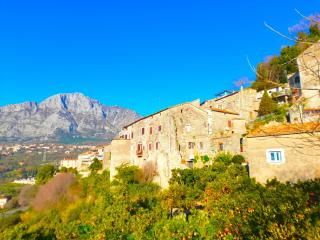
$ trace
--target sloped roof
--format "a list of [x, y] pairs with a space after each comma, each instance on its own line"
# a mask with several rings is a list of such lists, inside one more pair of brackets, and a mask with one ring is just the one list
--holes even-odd
[[217, 112], [225, 113], [227, 114], [240, 115], [238, 113], [230, 111], [225, 109], [221, 109], [212, 107], [210, 107], [211, 110]]
[[158, 114], [168, 110], [171, 109], [184, 105], [188, 105], [192, 106], [197, 109], [205, 112], [204, 109], [201, 108], [191, 103], [193, 102], [187, 102], [185, 103], [180, 104], [170, 107], [169, 107], [154, 113], [147, 116], [139, 119], [123, 127], [123, 129], [124, 129], [139, 122], [143, 120], [151, 117]]
[[275, 136], [306, 133], [320, 132], [320, 123], [318, 122], [307, 122], [309, 123], [285, 124], [275, 126], [265, 127], [261, 127], [250, 132], [249, 130], [249, 133], [247, 137], [250, 138], [256, 137]]

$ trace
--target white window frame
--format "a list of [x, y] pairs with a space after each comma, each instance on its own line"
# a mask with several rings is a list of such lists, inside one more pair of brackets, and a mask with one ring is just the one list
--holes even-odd
[[185, 126], [186, 129], [186, 132], [191, 132], [191, 124], [186, 124], [186, 128]]
[[[285, 163], [285, 153], [284, 149], [280, 148], [274, 148], [272, 149], [268, 149], [266, 150], [266, 154], [267, 162], [271, 164], [281, 164]], [[274, 152], [280, 152], [281, 160], [276, 160], [276, 161], [271, 159], [271, 153]]]

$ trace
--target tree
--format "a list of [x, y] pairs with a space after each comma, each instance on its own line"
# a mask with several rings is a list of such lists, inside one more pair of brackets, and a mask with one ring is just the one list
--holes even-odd
[[46, 183], [54, 176], [56, 168], [52, 165], [44, 165], [40, 167], [37, 173], [35, 178], [36, 182], [36, 184], [44, 184]]
[[101, 161], [96, 158], [95, 159], [94, 157], [93, 162], [89, 167], [89, 168], [91, 172], [96, 172], [102, 169], [102, 165]]
[[261, 100], [260, 105], [258, 110], [258, 114], [261, 116], [264, 116], [272, 113], [276, 108], [276, 104], [268, 94], [266, 90], [265, 90]]
[[61, 198], [65, 198], [65, 200], [73, 201], [73, 197], [71, 194], [67, 195], [69, 189], [75, 182], [76, 184], [76, 179], [74, 175], [69, 173], [59, 173], [53, 178], [45, 184], [39, 187], [39, 190], [32, 201], [31, 205], [35, 210], [40, 211], [47, 209], [58, 203]]

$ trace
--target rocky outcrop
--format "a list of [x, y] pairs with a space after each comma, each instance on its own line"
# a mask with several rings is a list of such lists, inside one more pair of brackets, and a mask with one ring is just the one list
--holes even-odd
[[39, 140], [43, 141], [60, 140], [67, 137], [78, 138], [90, 138], [110, 140], [120, 131], [123, 126], [137, 120], [140, 116], [135, 112], [131, 110], [119, 107], [112, 107], [103, 105], [98, 101], [90, 98], [80, 93], [73, 93], [69, 94], [60, 94], [52, 96], [40, 103], [32, 102], [28, 102], [20, 104], [8, 105], [0, 108], [0, 140], [9, 142], [14, 141], [34, 141]]

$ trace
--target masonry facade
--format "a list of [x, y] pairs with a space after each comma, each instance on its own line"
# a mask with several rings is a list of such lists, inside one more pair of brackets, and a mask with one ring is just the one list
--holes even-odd
[[221, 109], [224, 109], [232, 111], [239, 113], [239, 116], [247, 121], [251, 121], [255, 119], [257, 116], [257, 111], [259, 108], [260, 101], [257, 97], [257, 91], [253, 89], [249, 88], [244, 89], [242, 87], [240, 90], [232, 93], [225, 96], [220, 97], [204, 102], [203, 106], [209, 106]]
[[[158, 173], [155, 177], [155, 182], [159, 183], [161, 187], [167, 187], [171, 175], [171, 171], [176, 168], [191, 168], [195, 165], [202, 165], [201, 161], [195, 161], [206, 156], [211, 157], [218, 152], [227, 150], [229, 146], [233, 146], [233, 151], [240, 152], [240, 143], [239, 136], [245, 132], [245, 121], [239, 117], [239, 114], [225, 110], [213, 108], [209, 106], [201, 106], [199, 101], [192, 102], [179, 105], [161, 111], [139, 120], [124, 128], [120, 134], [119, 139], [112, 140], [110, 151], [111, 155], [110, 166], [110, 173], [112, 178], [116, 173], [116, 167], [122, 164], [126, 163], [138, 166], [142, 168], [146, 165], [153, 165]], [[221, 133], [223, 136], [216, 135]]]
[[289, 124], [263, 128], [254, 131], [247, 136], [245, 145], [246, 155], [246, 159], [248, 160], [250, 172], [250, 176], [254, 178], [261, 183], [265, 183], [269, 180], [275, 178], [283, 182], [295, 182], [298, 180], [306, 180], [320, 177], [320, 126], [318, 122], [309, 122], [311, 123], [297, 124]]
[[306, 108], [320, 108], [320, 67], [319, 69], [320, 63], [320, 41], [319, 43], [314, 44], [304, 51], [297, 59], [298, 67], [299, 67], [300, 83], [302, 96], [306, 99]]

